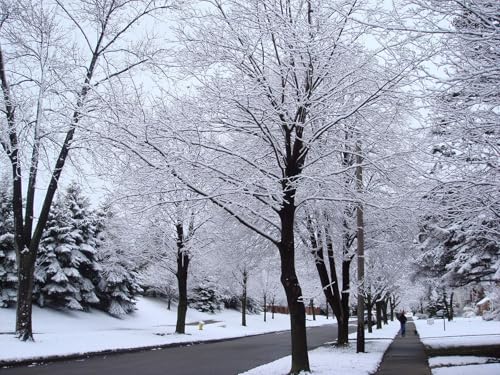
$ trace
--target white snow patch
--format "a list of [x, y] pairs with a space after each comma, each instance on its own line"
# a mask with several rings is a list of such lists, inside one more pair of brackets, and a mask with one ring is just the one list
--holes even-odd
[[500, 321], [486, 321], [479, 317], [472, 317], [470, 318], [455, 318], [450, 322], [440, 319], [436, 319], [432, 325], [427, 324], [427, 320], [416, 320], [415, 323], [421, 339], [424, 345], [434, 348], [438, 348], [483, 345], [500, 344]]
[[[15, 318], [15, 309], [0, 308], [0, 361], [14, 361], [36, 359], [42, 357], [67, 355], [107, 350], [155, 346], [167, 344], [237, 337], [289, 329], [290, 324], [289, 315], [275, 314], [275, 319], [271, 319], [271, 314], [267, 313], [267, 322], [263, 322], [263, 314], [247, 315], [247, 327], [241, 326], [241, 313], [233, 310], [226, 310], [216, 314], [202, 313], [192, 309], [188, 309], [186, 322], [191, 324], [186, 326], [186, 334], [175, 334], [176, 316], [176, 306], [172, 305], [172, 310], [167, 310], [165, 301], [149, 298], [139, 298], [136, 311], [120, 319], [114, 318], [103, 312], [94, 310], [90, 313], [78, 311], [59, 311], [33, 306], [33, 327], [35, 342], [21, 342], [14, 336]], [[317, 316], [316, 322], [308, 315], [307, 326], [316, 326], [335, 323], [335, 319], [327, 319], [323, 316]], [[198, 329], [198, 321], [205, 321], [203, 330]], [[206, 323], [212, 320], [218, 323]]]
[[[355, 341], [356, 333], [350, 335], [350, 345], [345, 348], [338, 348], [327, 346], [316, 349], [309, 352], [309, 359], [311, 370], [314, 375], [348, 374], [351, 375], [365, 375], [374, 373], [378, 367], [386, 350], [398, 332], [400, 326], [398, 322], [390, 322], [380, 330], [373, 329], [373, 333], [365, 333], [366, 338], [365, 353], [356, 353], [356, 343]], [[278, 360], [243, 373], [240, 375], [271, 375], [286, 374], [290, 369], [291, 357], [287, 356]]]
[[488, 362], [492, 358], [488, 357], [468, 356], [439, 356], [437, 357], [433, 357], [429, 358], [429, 363], [430, 367], [449, 366], [453, 366], [471, 364], [483, 364]]
[[472, 365], [456, 367], [457, 366], [432, 369], [432, 374], [435, 375], [492, 375], [496, 375], [500, 374], [500, 363], [495, 364]]

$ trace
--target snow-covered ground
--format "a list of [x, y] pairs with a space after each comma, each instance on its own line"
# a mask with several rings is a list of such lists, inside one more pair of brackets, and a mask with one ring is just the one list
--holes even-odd
[[[314, 375], [328, 375], [335, 374], [358, 375], [366, 375], [374, 373], [382, 359], [384, 353], [399, 331], [399, 322], [390, 322], [380, 330], [373, 329], [373, 333], [365, 333], [366, 337], [365, 353], [356, 353], [355, 333], [350, 335], [351, 344], [345, 348], [338, 348], [327, 346], [316, 349], [309, 352], [309, 358], [311, 370]], [[291, 362], [290, 355], [268, 364], [253, 369], [242, 374], [243, 375], [278, 375], [285, 374], [289, 371]]]
[[[366, 334], [366, 353], [355, 353], [355, 334], [351, 334], [352, 342], [350, 348], [340, 349], [329, 347], [322, 347], [310, 352], [311, 369], [314, 375], [325, 375], [335, 373], [352, 375], [373, 374], [376, 370], [386, 350], [399, 330], [399, 323], [393, 322], [381, 330], [374, 330], [373, 334]], [[446, 322], [446, 330], [444, 330], [442, 320], [435, 320], [433, 325], [427, 324], [427, 320], [416, 321], [418, 331], [422, 342], [426, 345], [436, 348], [441, 348], [453, 346], [467, 346], [500, 344], [500, 322], [488, 322], [478, 318], [457, 318], [452, 322]], [[496, 358], [465, 356], [447, 356], [445, 357], [433, 357], [428, 360], [434, 375], [500, 375], [500, 364]], [[286, 357], [279, 360], [244, 373], [244, 375], [274, 375], [287, 373], [290, 363], [290, 357]]]
[[[122, 319], [116, 319], [96, 310], [91, 313], [59, 311], [34, 307], [33, 316], [33, 323], [35, 342], [23, 343], [16, 339], [12, 332], [15, 320], [14, 309], [0, 309], [0, 361], [38, 360], [48, 356], [60, 356], [107, 350], [165, 345], [164, 344], [235, 337], [289, 329], [289, 315], [275, 314], [274, 320], [269, 313], [267, 322], [263, 321], [263, 315], [247, 315], [247, 327], [241, 327], [241, 314], [235, 311], [227, 310], [214, 315], [203, 313], [189, 309], [187, 316], [187, 335], [178, 335], [174, 333], [176, 316], [175, 309], [168, 311], [164, 301], [141, 297], [138, 302], [136, 312]], [[314, 374], [344, 373], [349, 375], [368, 374], [376, 369], [386, 349], [398, 331], [398, 324], [391, 323], [382, 330], [374, 330], [373, 334], [367, 334], [366, 353], [356, 354], [355, 338], [351, 334], [352, 344], [347, 348], [323, 347], [310, 352], [310, 363]], [[275, 362], [257, 368], [245, 374], [264, 374], [268, 375], [285, 373], [289, 370], [290, 358], [286, 357]], [[314, 326], [334, 323], [331, 317], [327, 321], [324, 316], [318, 316], [316, 322], [308, 318], [307, 325]], [[202, 331], [198, 329], [198, 321], [206, 322]]]
[[[440, 348], [500, 344], [500, 322], [496, 321], [485, 321], [478, 317], [473, 318], [456, 318], [451, 322], [445, 321], [438, 319], [434, 320], [432, 325], [426, 320], [416, 320], [416, 324], [421, 340], [425, 345], [436, 349]], [[442, 356], [438, 357], [431, 357], [428, 361], [434, 375], [495, 375], [500, 374], [500, 364], [497, 359], [484, 357], [466, 356]]]
[[[38, 360], [44, 357], [69, 355], [108, 350], [159, 346], [169, 344], [236, 337], [289, 329], [289, 315], [275, 314], [275, 320], [268, 313], [268, 321], [264, 323], [262, 315], [247, 315], [248, 327], [241, 327], [241, 313], [229, 310], [212, 315], [188, 309], [186, 335], [174, 334], [176, 317], [175, 307], [170, 312], [163, 301], [149, 298], [140, 298], [137, 305], [138, 310], [122, 319], [116, 319], [96, 310], [91, 313], [59, 311], [34, 307], [33, 324], [36, 342], [22, 343], [14, 337], [13, 330], [15, 318], [13, 309], [0, 309], [0, 361]], [[371, 334], [366, 333], [366, 353], [356, 353], [355, 334], [351, 334], [351, 345], [345, 349], [326, 346], [310, 351], [310, 364], [314, 375], [341, 373], [352, 375], [365, 375], [375, 372], [385, 351], [399, 330], [398, 322], [392, 322], [381, 330], [376, 330]], [[485, 322], [479, 318], [457, 319], [453, 322], [446, 322], [446, 332], [441, 319], [429, 325], [426, 320], [415, 321], [423, 343], [435, 348], [439, 347], [500, 344], [500, 322]], [[487, 363], [493, 359], [481, 357], [432, 357], [429, 361], [434, 375], [463, 374], [500, 374], [500, 363]], [[249, 371], [245, 375], [273, 375], [287, 373], [290, 365], [290, 357], [286, 357]], [[318, 316], [316, 322], [309, 318], [307, 322], [308, 326], [314, 326], [334, 323], [332, 319], [327, 320], [322, 316]], [[203, 330], [198, 327], [200, 320], [205, 322]]]
[[[15, 326], [15, 309], [0, 309], [0, 361], [36, 360], [48, 356], [58, 356], [117, 349], [157, 346], [168, 344], [236, 337], [289, 329], [289, 315], [275, 314], [275, 319], [271, 319], [271, 314], [267, 315], [267, 322], [263, 322], [263, 315], [247, 315], [247, 327], [241, 327], [241, 314], [233, 310], [228, 310], [215, 314], [207, 314], [188, 308], [186, 335], [175, 334], [176, 312], [175, 305], [170, 312], [163, 301], [149, 298], [139, 298], [136, 311], [122, 319], [113, 318], [99, 310], [91, 313], [72, 311], [57, 311], [33, 307], [33, 326], [35, 342], [21, 342], [14, 337], [13, 330]], [[315, 326], [334, 323], [331, 317], [327, 320], [324, 316], [318, 316], [315, 322], [308, 315], [307, 326]], [[206, 322], [202, 330], [197, 329], [199, 320]]]

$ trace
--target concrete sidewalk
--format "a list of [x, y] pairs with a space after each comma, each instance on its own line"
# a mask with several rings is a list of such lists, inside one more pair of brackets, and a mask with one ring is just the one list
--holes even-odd
[[374, 375], [430, 375], [431, 371], [428, 364], [427, 355], [416, 331], [415, 325], [412, 321], [408, 321], [406, 325], [406, 336], [402, 337], [398, 335], [386, 351], [378, 370]]

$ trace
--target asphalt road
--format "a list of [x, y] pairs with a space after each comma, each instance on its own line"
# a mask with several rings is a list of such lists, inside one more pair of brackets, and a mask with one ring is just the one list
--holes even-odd
[[[290, 354], [290, 333], [287, 331], [206, 344], [199, 344], [188, 346], [92, 357], [87, 359], [58, 362], [29, 367], [0, 368], [0, 374], [5, 375], [132, 375], [191, 375], [195, 374], [216, 375], [234, 375]], [[336, 325], [329, 325], [320, 327], [308, 328], [308, 347], [312, 349], [330, 341], [334, 341], [337, 333]], [[354, 326], [349, 330], [355, 330]]]

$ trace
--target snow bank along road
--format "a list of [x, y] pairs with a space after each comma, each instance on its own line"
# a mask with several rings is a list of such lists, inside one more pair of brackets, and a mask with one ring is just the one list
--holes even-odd
[[[0, 368], [1, 375], [82, 375], [97, 374], [114, 375], [157, 375], [161, 374], [178, 375], [190, 375], [198, 373], [224, 375], [234, 375], [290, 354], [290, 335], [289, 331], [261, 335], [228, 340], [207, 344], [200, 343], [194, 345], [138, 352], [117, 354], [70, 361], [58, 362], [31, 367]], [[335, 340], [337, 329], [336, 324], [317, 327], [308, 328], [308, 345], [311, 350], [327, 342]], [[354, 331], [356, 327], [350, 327], [350, 331]]]

